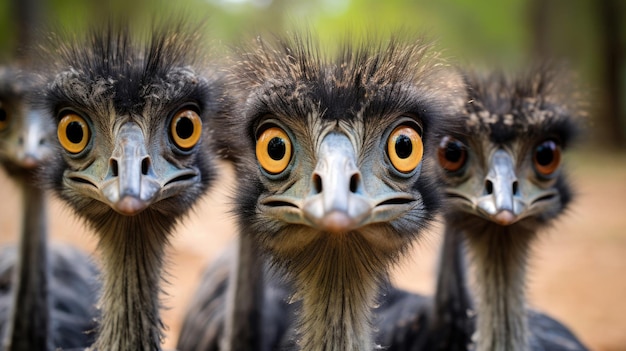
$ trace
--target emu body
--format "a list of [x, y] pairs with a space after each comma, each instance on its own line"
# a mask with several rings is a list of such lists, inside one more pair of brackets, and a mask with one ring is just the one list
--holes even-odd
[[[562, 80], [564, 71], [543, 65], [513, 77], [499, 72], [483, 75], [468, 73], [466, 79], [470, 98], [462, 115], [465, 130], [460, 133], [451, 132], [440, 140], [438, 152], [434, 154], [447, 195], [444, 217], [446, 228], [434, 308], [430, 332], [423, 336], [435, 348], [447, 350], [471, 349], [481, 351], [527, 350], [585, 350], [583, 346], [567, 328], [549, 317], [528, 309], [525, 293], [526, 272], [531, 246], [541, 230], [551, 225], [556, 217], [564, 212], [572, 197], [572, 192], [561, 163], [561, 152], [568, 147], [576, 131], [581, 113], [578, 97]], [[476, 284], [471, 295], [466, 287], [464, 257], [467, 253]], [[393, 350], [412, 349], [409, 342], [389, 348]], [[425, 316], [415, 316], [413, 320], [423, 320]], [[402, 335], [411, 333], [399, 330]], [[446, 335], [456, 339], [446, 340]]]
[[127, 26], [114, 24], [95, 28], [78, 39], [54, 38], [41, 55], [54, 58], [42, 73], [46, 88], [42, 91], [41, 106], [56, 125], [60, 149], [58, 156], [45, 170], [47, 186], [96, 232], [102, 260], [103, 291], [99, 303], [102, 313], [93, 350], [161, 350], [164, 328], [159, 315], [159, 297], [165, 250], [174, 227], [209, 187], [215, 177], [209, 120], [223, 111], [219, 78], [204, 67], [198, 28], [188, 27], [181, 22], [156, 23], [147, 37], [135, 36]]
[[[435, 212], [438, 197], [421, 160], [423, 148], [430, 148], [429, 141], [460, 105], [462, 90], [458, 77], [439, 64], [424, 41], [408, 43], [395, 39], [388, 43], [345, 44], [336, 55], [325, 55], [310, 38], [296, 36], [271, 42], [259, 40], [257, 45], [239, 50], [230, 75], [230, 85], [238, 104], [236, 118], [223, 121], [224, 132], [216, 136], [235, 162], [239, 180], [235, 200], [241, 240], [251, 242], [259, 248], [255, 255], [264, 254], [272, 270], [284, 276], [297, 304], [292, 337], [285, 346], [305, 350], [367, 350], [376, 348], [372, 326], [372, 310], [379, 298], [379, 286], [386, 281], [388, 270], [419, 237]], [[281, 284], [265, 281], [260, 292], [282, 291]], [[192, 320], [204, 320], [200, 315], [192, 312]], [[264, 273], [263, 265], [257, 264], [256, 271]], [[205, 306], [214, 303], [197, 297]], [[185, 340], [192, 340], [192, 334], [185, 334]]]
[[93, 340], [94, 320], [97, 316], [96, 306], [98, 285], [96, 280], [97, 270], [88, 257], [77, 250], [67, 246], [48, 246], [46, 209], [47, 205], [45, 192], [36, 185], [35, 170], [52, 156], [52, 126], [43, 116], [41, 112], [33, 108], [27, 101], [27, 95], [36, 90], [32, 73], [19, 66], [0, 67], [0, 164], [21, 191], [21, 204], [22, 208], [21, 229], [17, 247], [3, 247], [0, 257], [0, 278], [3, 287], [0, 296], [0, 326], [3, 348], [7, 350], [52, 350], [56, 348], [87, 347]]

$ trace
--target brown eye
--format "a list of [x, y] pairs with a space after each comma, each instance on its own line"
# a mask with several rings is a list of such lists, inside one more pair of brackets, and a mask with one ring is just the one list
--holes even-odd
[[198, 114], [194, 110], [188, 109], [184, 109], [176, 113], [171, 122], [170, 127], [170, 131], [172, 139], [176, 146], [183, 150], [188, 150], [195, 146], [200, 139], [202, 132], [202, 122]]
[[0, 102], [0, 131], [3, 131], [8, 128], [9, 122], [9, 117], [5, 109], [3, 108], [2, 107]]
[[420, 164], [423, 154], [423, 145], [421, 137], [415, 129], [406, 125], [402, 125], [395, 128], [392, 133], [391, 133], [387, 142], [387, 153], [392, 164], [400, 173], [409, 173], [415, 169]]
[[467, 151], [465, 145], [460, 141], [449, 136], [445, 136], [440, 142], [438, 150], [438, 161], [442, 168], [450, 172], [455, 172], [461, 169], [465, 165], [467, 158]]
[[535, 169], [540, 175], [544, 176], [548, 176], [554, 173], [558, 168], [560, 164], [561, 155], [561, 151], [559, 146], [554, 140], [548, 140], [541, 143], [535, 148], [533, 156], [533, 161]]
[[86, 147], [90, 138], [90, 131], [87, 123], [84, 118], [74, 113], [67, 113], [60, 121], [58, 125], [57, 132], [58, 140], [63, 148], [70, 153], [77, 154], [83, 151]]
[[292, 152], [292, 146], [288, 135], [281, 129], [277, 127], [272, 127], [267, 129], [258, 137], [256, 145], [256, 156], [259, 163], [264, 170], [271, 174], [277, 174], [283, 172], [289, 164]]

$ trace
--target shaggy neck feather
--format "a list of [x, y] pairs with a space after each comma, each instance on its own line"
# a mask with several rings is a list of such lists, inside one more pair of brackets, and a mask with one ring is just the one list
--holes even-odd
[[13, 309], [12, 316], [5, 341], [5, 349], [24, 350], [42, 350], [53, 349], [48, 339], [50, 326], [49, 315], [48, 282], [46, 212], [45, 192], [25, 182], [20, 184], [23, 194], [23, 205], [22, 231], [19, 241], [19, 247], [17, 265], [14, 274]]
[[262, 292], [263, 261], [259, 256], [257, 247], [250, 236], [240, 236], [237, 245], [237, 258], [233, 260], [235, 266], [230, 272], [227, 302], [227, 310], [224, 335], [220, 345], [222, 350], [241, 351], [247, 351], [256, 346], [261, 345], [260, 334], [255, 332], [260, 328], [260, 308], [262, 301]]
[[380, 255], [375, 252], [356, 235], [346, 234], [345, 236], [322, 239], [311, 248], [301, 253], [297, 260], [291, 260], [295, 266], [290, 268], [290, 272], [295, 272], [295, 290], [302, 301], [302, 309], [299, 314], [298, 333], [300, 338], [298, 344], [301, 350], [372, 350], [375, 346], [372, 338], [371, 311], [377, 296], [377, 288], [388, 262], [381, 262]]
[[468, 236], [475, 263], [475, 267], [477, 290], [477, 326], [475, 338], [477, 351], [503, 351], [514, 350], [524, 351], [529, 349], [528, 334], [525, 300], [525, 278], [529, 245], [535, 234], [524, 230], [515, 230], [509, 227], [491, 226], [481, 233]]
[[100, 237], [99, 246], [102, 253], [104, 288], [100, 303], [103, 315], [97, 339], [94, 346], [98, 350], [122, 351], [129, 350], [160, 350], [163, 337], [163, 326], [159, 314], [159, 306], [160, 279], [163, 264], [162, 259], [167, 242], [167, 234], [171, 228], [171, 224], [164, 221], [165, 216], [150, 212], [133, 217], [127, 217], [112, 215], [106, 224], [99, 228]]
[[465, 257], [463, 235], [461, 231], [446, 226], [439, 261], [439, 271], [437, 276], [436, 291], [434, 298], [432, 331], [437, 337], [436, 341], [439, 349], [464, 349], [471, 343], [471, 335], [474, 329], [473, 320], [470, 316], [473, 306], [469, 290], [467, 286], [466, 269], [467, 265]]

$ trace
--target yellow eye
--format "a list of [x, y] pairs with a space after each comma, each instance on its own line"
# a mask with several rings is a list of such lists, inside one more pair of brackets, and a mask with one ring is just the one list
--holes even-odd
[[8, 128], [9, 122], [9, 116], [7, 112], [4, 108], [3, 109], [0, 102], [0, 131], [3, 131]]
[[421, 161], [423, 154], [423, 145], [421, 137], [415, 129], [406, 125], [402, 125], [397, 127], [396, 127], [390, 135], [387, 144], [387, 153], [392, 164], [400, 173], [409, 173], [417, 167]]
[[57, 132], [58, 140], [63, 148], [70, 153], [75, 154], [82, 152], [86, 147], [90, 138], [90, 131], [87, 122], [80, 116], [74, 113], [67, 113], [60, 121], [58, 125]]
[[292, 152], [292, 146], [288, 135], [281, 129], [277, 127], [272, 127], [267, 129], [257, 138], [256, 149], [256, 156], [259, 163], [264, 170], [271, 174], [277, 174], [283, 172], [289, 164]]
[[188, 150], [195, 146], [200, 139], [202, 132], [202, 122], [198, 114], [194, 111], [190, 109], [184, 109], [176, 113], [171, 122], [170, 129], [173, 142], [182, 150]]

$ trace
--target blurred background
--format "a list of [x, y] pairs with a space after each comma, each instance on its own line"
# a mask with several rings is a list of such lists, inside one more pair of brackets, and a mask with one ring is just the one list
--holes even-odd
[[[547, 312], [569, 326], [593, 350], [626, 350], [626, 207], [622, 201], [626, 201], [626, 0], [393, 0], [191, 0], [171, 2], [144, 0], [1, 0], [0, 5], [0, 64], [10, 62], [18, 53], [17, 47], [32, 42], [41, 24], [69, 27], [77, 31], [87, 28], [91, 20], [112, 12], [145, 22], [155, 14], [190, 12], [199, 18], [208, 17], [208, 30], [217, 51], [260, 33], [278, 33], [306, 26], [324, 42], [330, 42], [345, 33], [375, 33], [384, 37], [397, 28], [424, 33], [437, 40], [438, 46], [452, 64], [520, 68], [538, 56], [564, 61], [575, 73], [589, 104], [582, 142], [568, 155], [567, 162], [579, 196], [568, 214], [538, 242], [531, 262], [528, 303], [534, 308]], [[228, 165], [223, 165], [222, 184], [207, 197], [177, 232], [170, 253], [169, 284], [165, 289], [163, 318], [168, 327], [166, 347], [174, 347], [180, 322], [203, 267], [236, 235], [229, 211], [229, 190], [235, 183]], [[393, 279], [402, 287], [423, 293], [432, 293], [440, 232], [435, 227], [396, 271]], [[91, 251], [95, 250], [95, 238], [58, 201], [52, 200], [51, 231], [54, 240], [71, 242]], [[18, 193], [4, 175], [0, 175], [0, 242], [15, 242], [18, 230]]]

